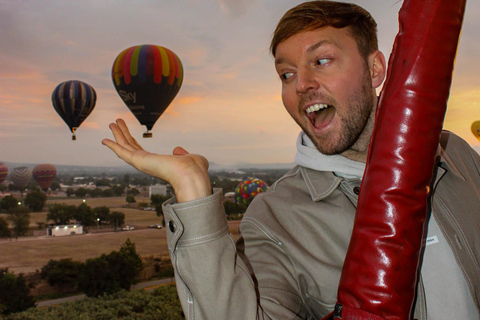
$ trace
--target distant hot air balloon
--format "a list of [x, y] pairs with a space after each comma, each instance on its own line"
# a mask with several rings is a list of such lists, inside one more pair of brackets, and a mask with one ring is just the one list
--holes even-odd
[[5, 164], [1, 163], [0, 164], [0, 184], [4, 182], [8, 174], [8, 168]]
[[116, 90], [124, 102], [141, 124], [146, 126], [147, 131], [142, 137], [150, 137], [153, 135], [148, 131], [152, 129], [155, 123], [176, 96], [182, 84], [183, 78], [183, 67], [181, 62], [177, 55], [170, 50], [161, 46], [151, 45], [137, 45], [124, 50], [116, 57], [112, 69], [112, 79]]
[[45, 191], [47, 191], [54, 179], [57, 171], [54, 165], [50, 164], [40, 164], [36, 166], [35, 166], [32, 172], [33, 177], [39, 186]]
[[83, 82], [75, 80], [70, 80], [59, 84], [54, 90], [52, 94], [52, 103], [56, 111], [69, 127], [72, 133], [72, 140], [76, 140], [75, 131], [94, 109], [96, 101], [96, 92], [91, 86]]
[[32, 177], [32, 172], [28, 167], [23, 166], [19, 167], [14, 167], [10, 175], [10, 179], [14, 185], [20, 189], [24, 189], [28, 184], [30, 181]]
[[269, 187], [264, 181], [257, 178], [247, 178], [239, 183], [235, 191], [235, 199], [234, 197], [235, 203], [241, 203], [245, 204], [249, 201], [259, 193], [267, 191]]
[[471, 130], [474, 136], [480, 141], [480, 121], [476, 121], [472, 123]]

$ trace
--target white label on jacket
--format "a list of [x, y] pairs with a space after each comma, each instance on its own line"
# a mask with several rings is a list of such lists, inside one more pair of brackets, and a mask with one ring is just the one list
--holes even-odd
[[438, 243], [439, 243], [438, 237], [436, 236], [431, 236], [426, 239], [426, 246], [431, 245]]

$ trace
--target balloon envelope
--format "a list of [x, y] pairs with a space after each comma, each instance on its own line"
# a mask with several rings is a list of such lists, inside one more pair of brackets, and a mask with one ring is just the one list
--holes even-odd
[[265, 182], [259, 179], [255, 178], [248, 178], [240, 182], [235, 191], [235, 203], [241, 203], [246, 204], [248, 201], [259, 193], [267, 191], [269, 187]]
[[8, 174], [8, 168], [5, 164], [1, 163], [0, 164], [0, 184], [4, 182]]
[[25, 188], [28, 184], [30, 181], [32, 177], [32, 171], [27, 167], [21, 166], [23, 167], [19, 167], [13, 168], [13, 169], [10, 175], [10, 179], [15, 186], [21, 189]]
[[35, 166], [32, 172], [33, 177], [39, 186], [46, 192], [52, 183], [56, 175], [57, 171], [54, 165], [50, 164], [40, 164], [36, 166]]
[[480, 121], [476, 121], [472, 123], [471, 130], [474, 136], [480, 141]]
[[117, 56], [113, 64], [112, 71], [112, 78], [114, 86], [119, 95], [130, 110], [142, 125], [147, 126], [147, 133], [143, 137], [152, 137], [148, 131], [152, 129], [156, 121], [163, 113], [175, 97], [180, 89], [183, 81], [183, 67], [181, 62], [177, 55], [169, 49], [155, 45], [137, 45], [124, 50]]
[[76, 140], [75, 131], [94, 109], [96, 101], [96, 92], [91, 86], [83, 82], [75, 80], [71, 80], [60, 83], [54, 90], [52, 94], [52, 102], [53, 106], [56, 111], [69, 127], [72, 133], [72, 140]]

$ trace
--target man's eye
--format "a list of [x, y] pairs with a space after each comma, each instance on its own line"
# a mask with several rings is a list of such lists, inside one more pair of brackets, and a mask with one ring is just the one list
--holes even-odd
[[285, 73], [280, 76], [282, 80], [287, 80], [294, 74], [290, 72], [289, 73]]
[[316, 63], [319, 65], [323, 65], [329, 62], [331, 60], [327, 58], [322, 58], [324, 59], [320, 59], [316, 60]]

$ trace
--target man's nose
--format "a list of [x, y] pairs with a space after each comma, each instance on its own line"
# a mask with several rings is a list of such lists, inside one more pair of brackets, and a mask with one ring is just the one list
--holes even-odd
[[320, 87], [318, 80], [316, 79], [314, 71], [309, 69], [310, 68], [304, 68], [300, 70], [297, 70], [297, 79], [296, 90], [298, 94], [307, 93], [305, 92], [316, 90]]

